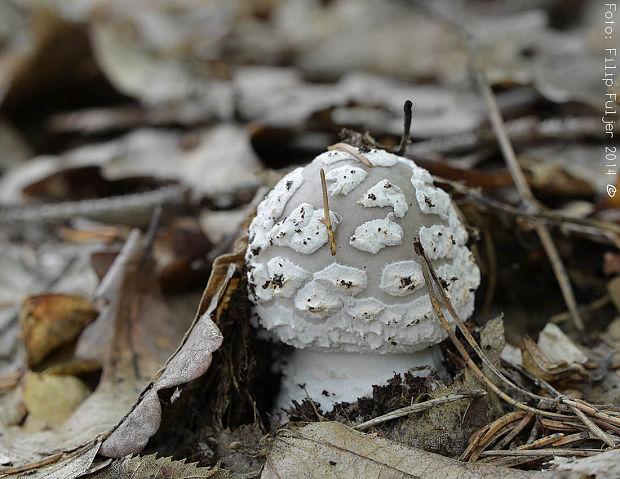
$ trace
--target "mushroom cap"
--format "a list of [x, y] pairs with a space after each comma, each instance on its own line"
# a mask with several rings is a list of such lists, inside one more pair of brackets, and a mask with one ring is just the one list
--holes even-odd
[[[261, 325], [281, 341], [295, 347], [356, 352], [400, 353], [418, 351], [443, 340], [446, 334], [433, 312], [423, 276], [421, 263], [413, 249], [413, 238], [418, 236], [460, 318], [465, 321], [473, 312], [475, 291], [480, 281], [479, 269], [467, 245], [467, 233], [457, 209], [446, 192], [433, 185], [430, 173], [409, 160], [377, 148], [362, 153], [374, 167], [370, 168], [344, 151], [328, 151], [321, 154], [305, 167], [299, 167], [282, 178], [257, 207], [257, 213], [249, 228], [249, 243], [246, 255], [249, 294]], [[324, 215], [320, 168], [325, 170], [329, 201], [330, 218], [334, 232], [336, 255], [331, 255]]]

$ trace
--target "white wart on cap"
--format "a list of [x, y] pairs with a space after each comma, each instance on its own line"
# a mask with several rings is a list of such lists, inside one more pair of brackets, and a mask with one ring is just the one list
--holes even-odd
[[[474, 294], [480, 280], [479, 270], [466, 244], [467, 233], [448, 194], [433, 184], [430, 174], [409, 160], [381, 150], [375, 149], [366, 152], [359, 151], [374, 165], [371, 169], [346, 152], [328, 151], [316, 157], [308, 166], [294, 170], [283, 178], [259, 205], [249, 230], [249, 244], [246, 256], [250, 297], [263, 327], [284, 342], [298, 348], [353, 352], [406, 353], [421, 350], [444, 339], [446, 333], [433, 315], [422, 273], [422, 267], [413, 250], [412, 239], [418, 235], [427, 255], [431, 259], [458, 314], [464, 321], [473, 312]], [[325, 224], [320, 177], [320, 168], [325, 170], [328, 189], [330, 214], [336, 245], [336, 256], [331, 256]]]

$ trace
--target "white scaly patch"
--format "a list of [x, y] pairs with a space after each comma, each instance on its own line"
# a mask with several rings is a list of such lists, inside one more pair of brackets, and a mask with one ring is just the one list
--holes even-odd
[[347, 313], [355, 319], [360, 321], [369, 322], [377, 318], [386, 307], [384, 303], [372, 297], [367, 298], [356, 298], [352, 304], [347, 305], [345, 309]]
[[300, 311], [307, 314], [306, 316], [318, 319], [323, 319], [340, 310], [343, 306], [343, 302], [339, 295], [329, 290], [328, 288], [317, 281], [311, 281], [299, 290], [294, 300], [295, 308]]
[[281, 215], [290, 199], [303, 183], [303, 168], [297, 168], [284, 177], [280, 181], [258, 206], [256, 216], [251, 223], [249, 227], [249, 244], [248, 253], [246, 259], [258, 254], [270, 245], [269, 241], [268, 232], [273, 226], [275, 222]]
[[327, 151], [322, 153], [315, 158], [314, 161], [321, 161], [325, 165], [330, 165], [337, 162], [347, 160], [353, 160], [357, 161], [352, 155], [346, 152], [337, 150], [333, 150], [331, 151]]
[[357, 227], [349, 241], [350, 245], [360, 250], [375, 254], [385, 247], [399, 245], [402, 243], [403, 233], [402, 227], [393, 221], [394, 214], [390, 212], [386, 218], [369, 221]]
[[467, 317], [471, 314], [473, 307], [474, 293], [480, 282], [480, 272], [476, 264], [472, 253], [465, 246], [459, 246], [456, 250], [454, 258], [451, 262], [441, 265], [436, 268], [437, 274], [444, 288], [454, 307], [462, 317]]
[[420, 241], [426, 254], [430, 259], [447, 258], [452, 258], [456, 255], [456, 251], [458, 246], [456, 240], [455, 233], [452, 228], [447, 227], [443, 225], [434, 225], [430, 227], [423, 226], [420, 230]]
[[274, 222], [280, 217], [290, 199], [302, 184], [304, 180], [303, 175], [303, 168], [299, 167], [282, 178], [259, 205], [257, 209], [257, 217], [266, 220], [270, 220]]
[[383, 270], [381, 279], [380, 288], [388, 294], [392, 296], [403, 296], [411, 294], [418, 288], [424, 285], [424, 280], [422, 266], [418, 263], [414, 261], [402, 261], [386, 265]]
[[459, 216], [459, 214], [452, 203], [449, 210], [449, 229], [453, 232], [456, 243], [458, 246], [462, 246], [466, 245], [468, 238], [467, 230], [464, 225]]
[[449, 219], [449, 209], [451, 205], [451, 200], [449, 195], [444, 190], [428, 185], [423, 185], [419, 183], [416, 186], [416, 197], [421, 211], [426, 214], [434, 214], [439, 215], [442, 219], [447, 220]]
[[354, 267], [342, 265], [337, 263], [332, 264], [314, 274], [314, 279], [338, 292], [350, 295], [355, 295], [367, 287], [367, 276], [364, 271]]
[[328, 171], [325, 176], [327, 182], [333, 183], [329, 185], [328, 190], [332, 196], [337, 195], [341, 195], [345, 196], [358, 186], [367, 177], [367, 172], [361, 168], [350, 166], [342, 166]]
[[417, 185], [425, 185], [432, 184], [433, 180], [431, 174], [427, 170], [411, 164], [413, 172], [412, 174], [411, 181], [412, 185], [417, 188]]
[[267, 271], [267, 270], [263, 264], [257, 263], [248, 273], [248, 277], [249, 283], [255, 285], [253, 292], [256, 297], [259, 301], [270, 301], [273, 297], [273, 290], [271, 287], [271, 280]]
[[306, 270], [296, 265], [291, 261], [282, 257], [275, 257], [268, 261], [267, 265], [274, 297], [292, 297], [303, 284], [309, 275]]
[[395, 165], [400, 161], [400, 157], [384, 150], [372, 149], [367, 152], [359, 152], [367, 158], [374, 167], [391, 167]]
[[[302, 203], [294, 210], [289, 215], [286, 219], [275, 224], [268, 236], [273, 245], [282, 246], [287, 246], [300, 253], [307, 254], [311, 254], [322, 246], [327, 243], [328, 239], [327, 229], [324, 223], [324, 213], [323, 209], [314, 209], [312, 205], [308, 203]], [[330, 217], [333, 230], [335, 231], [342, 218], [333, 211], [330, 211]]]
[[408, 210], [408, 206], [406, 198], [401, 189], [392, 183], [388, 179], [384, 179], [369, 189], [363, 197], [358, 200], [358, 203], [366, 207], [380, 207], [391, 206], [393, 207], [395, 216], [402, 218]]

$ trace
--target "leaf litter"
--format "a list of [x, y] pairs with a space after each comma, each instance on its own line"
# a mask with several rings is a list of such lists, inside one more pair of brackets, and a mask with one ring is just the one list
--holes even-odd
[[[0, 132], [2, 139], [0, 233], [0, 361], [1, 473], [15, 477], [74, 477], [90, 470], [92, 477], [294, 477], [302, 468], [311, 477], [340, 476], [431, 477], [440, 467], [448, 477], [497, 477], [539, 477], [618, 477], [618, 292], [615, 262], [619, 245], [616, 202], [603, 196], [607, 182], [599, 156], [602, 83], [589, 73], [599, 68], [598, 10], [588, 3], [568, 16], [548, 2], [532, 1], [521, 7], [485, 2], [437, 2], [432, 11], [422, 2], [390, 2], [378, 11], [374, 2], [170, 2], [29, 2], [26, 8], [0, 5]], [[403, 101], [414, 101], [412, 140], [405, 152], [452, 192], [471, 225], [470, 238], [484, 275], [475, 316], [442, 345], [447, 376], [396, 376], [365, 398], [323, 412], [310, 399], [290, 406], [288, 424], [280, 427], [270, 413], [279, 379], [272, 369], [287, 349], [268, 342], [253, 328], [243, 271], [245, 220], [264, 192], [258, 188], [338, 141], [341, 127], [352, 129], [339, 139], [396, 147], [402, 132]], [[131, 227], [146, 228], [161, 205], [160, 227], [141, 235]], [[41, 59], [54, 55], [56, 68], [46, 68]], [[475, 34], [461, 42], [461, 27]], [[478, 85], [466, 81], [469, 65]], [[469, 64], [469, 40], [477, 57]]]

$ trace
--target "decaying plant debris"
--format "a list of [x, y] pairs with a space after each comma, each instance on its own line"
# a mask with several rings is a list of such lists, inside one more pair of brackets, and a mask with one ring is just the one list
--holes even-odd
[[[604, 94], [620, 94], [617, 79], [609, 89], [599, 79], [605, 40], [600, 33], [605, 11], [597, 2], [531, 0], [520, 5], [503, 1], [446, 2], [350, 0], [318, 1], [40, 1], [0, 3], [0, 476], [37, 478], [208, 477], [214, 478], [363, 477], [469, 477], [543, 478], [620, 477], [620, 196], [607, 194], [620, 185], [600, 153], [619, 144], [603, 135]], [[472, 319], [461, 322], [418, 238], [408, 238], [412, 258], [420, 262], [436, 319], [450, 337], [441, 344], [446, 372], [419, 377], [411, 371], [374, 386], [372, 396], [323, 408], [309, 398], [289, 405], [283, 425], [271, 414], [280, 382], [277, 364], [290, 353], [289, 347], [268, 341], [253, 323], [244, 263], [248, 225], [265, 193], [292, 167], [306, 162], [329, 147], [365, 158], [357, 149], [382, 148], [404, 155], [431, 173], [436, 184], [450, 192], [468, 222], [469, 244], [483, 272]]]

